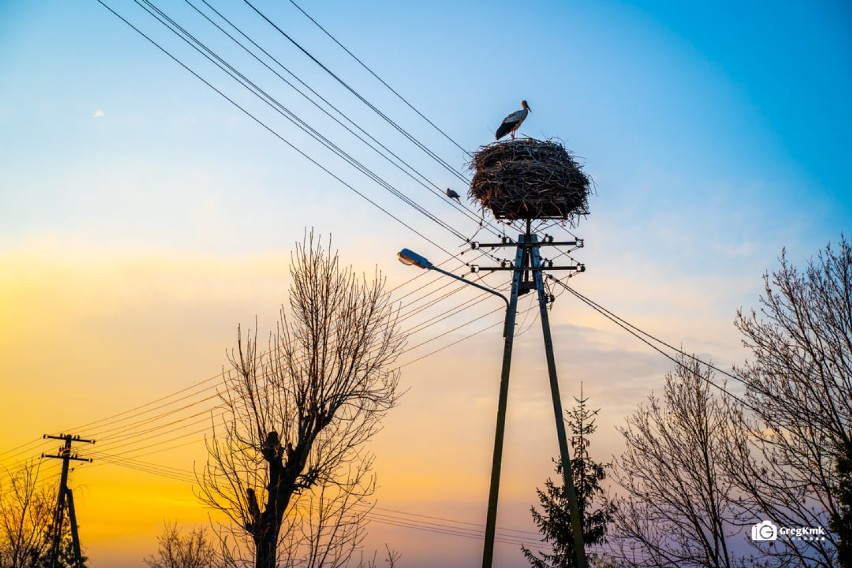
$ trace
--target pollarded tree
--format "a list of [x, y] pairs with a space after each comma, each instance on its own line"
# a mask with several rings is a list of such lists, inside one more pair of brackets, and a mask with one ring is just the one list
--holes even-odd
[[[603, 500], [603, 488], [599, 485], [606, 477], [606, 468], [610, 465], [594, 462], [589, 453], [590, 437], [597, 429], [594, 418], [600, 409], [590, 410], [587, 406], [588, 399], [583, 396], [581, 388], [580, 398], [575, 398], [576, 405], [567, 412], [566, 422], [571, 435], [572, 458], [571, 463], [572, 472], [582, 524], [584, 542], [588, 547], [603, 544], [606, 539], [607, 527], [613, 512], [613, 506]], [[537, 489], [541, 507], [541, 512], [531, 507], [532, 517], [545, 542], [551, 545], [552, 553], [541, 551], [537, 554], [522, 545], [523, 554], [533, 568], [566, 568], [576, 566], [576, 559], [570, 511], [567, 492], [563, 485], [557, 485], [550, 479], [546, 479], [544, 490]], [[560, 460], [554, 460], [557, 478], [562, 479], [562, 465]]]
[[311, 232], [292, 254], [289, 311], [282, 308], [278, 328], [270, 337], [267, 349], [259, 352], [255, 335], [238, 333], [237, 347], [231, 354], [232, 371], [226, 375], [221, 397], [225, 411], [207, 444], [210, 458], [200, 480], [202, 500], [228, 515], [238, 536], [246, 537], [256, 568], [275, 568], [278, 559], [287, 565], [336, 567], [346, 563], [363, 535], [364, 499], [373, 493], [372, 460], [362, 445], [379, 429], [381, 420], [397, 401], [398, 373], [391, 368], [404, 342], [397, 325], [397, 312], [384, 288], [384, 280], [378, 272], [369, 280], [340, 265], [337, 253], [322, 245]]

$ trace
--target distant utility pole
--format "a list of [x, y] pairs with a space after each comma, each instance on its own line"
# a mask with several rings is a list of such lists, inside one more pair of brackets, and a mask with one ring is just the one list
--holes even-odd
[[43, 458], [63, 459], [62, 469], [57, 502], [53, 518], [51, 556], [51, 568], [57, 568], [65, 507], [67, 506], [72, 535], [72, 540], [74, 555], [74, 561], [76, 568], [82, 568], [82, 557], [72, 491], [67, 485], [70, 461], [92, 462], [92, 458], [81, 458], [71, 452], [73, 442], [94, 444], [95, 440], [86, 440], [77, 435], [64, 435], [56, 436], [44, 434], [43, 439], [49, 439], [64, 440], [64, 445], [60, 446], [56, 455], [41, 454]]

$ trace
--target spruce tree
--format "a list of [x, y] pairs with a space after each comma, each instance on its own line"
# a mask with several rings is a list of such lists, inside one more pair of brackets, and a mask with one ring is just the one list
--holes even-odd
[[[584, 397], [581, 384], [580, 398], [574, 398], [576, 405], [566, 413], [566, 424], [571, 434], [571, 467], [583, 529], [584, 542], [587, 546], [601, 544], [605, 541], [607, 526], [612, 516], [613, 508], [610, 504], [602, 502], [603, 490], [599, 483], [606, 478], [606, 470], [611, 464], [601, 464], [592, 460], [589, 454], [590, 437], [596, 430], [595, 417], [601, 409], [591, 410], [587, 407], [588, 399]], [[562, 484], [556, 484], [548, 477], [544, 489], [537, 489], [541, 511], [531, 506], [531, 514], [544, 542], [551, 545], [552, 553], [540, 551], [536, 553], [522, 545], [522, 552], [533, 568], [567, 568], [576, 566], [574, 544], [567, 492]], [[562, 463], [554, 458], [556, 478], [562, 480]], [[594, 555], [589, 554], [590, 562]]]

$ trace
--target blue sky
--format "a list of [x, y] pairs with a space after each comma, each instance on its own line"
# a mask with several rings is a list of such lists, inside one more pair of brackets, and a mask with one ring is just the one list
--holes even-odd
[[[847, 155], [852, 127], [852, 12], [842, 2], [473, 2], [304, 3], [305, 10], [469, 151], [489, 142], [500, 120], [526, 98], [534, 110], [520, 132], [538, 138], [559, 138], [582, 159], [597, 184], [590, 215], [575, 231], [587, 245], [574, 256], [589, 268], [571, 284], [628, 320], [727, 367], [744, 359], [732, 321], [737, 309], [756, 305], [762, 278], [785, 245], [799, 265], [852, 226], [852, 195]], [[0, 330], [0, 380], [14, 386], [0, 409], [0, 449], [167, 394], [220, 370], [237, 322], [271, 327], [286, 288], [288, 252], [307, 226], [334, 235], [344, 260], [368, 272], [378, 264], [394, 286], [412, 275], [393, 260], [396, 250], [408, 246], [438, 261], [447, 255], [398, 224], [288, 148], [161, 53], [95, 2], [0, 3], [0, 307], [7, 316]], [[492, 431], [500, 335], [491, 332], [412, 366], [402, 376], [408, 395], [375, 444], [385, 503], [420, 513], [481, 522]], [[582, 379], [593, 403], [603, 407], [598, 445], [603, 456], [620, 451], [615, 425], [660, 382], [669, 364], [563, 295], [551, 312], [566, 401]], [[555, 455], [537, 328], [519, 338], [506, 456], [504, 526], [529, 527], [527, 510]], [[460, 242], [333, 157], [220, 75], [129, 1], [108, 3], [290, 140], [443, 248], [459, 252]], [[462, 183], [391, 130], [240, 2], [213, 3], [317, 90], [441, 187], [466, 190]], [[284, 104], [467, 236], [478, 226], [368, 151], [213, 31], [182, 2], [161, 7], [241, 66]], [[355, 64], [288, 3], [258, 1], [256, 5], [360, 92], [460, 170], [467, 159]], [[370, 542], [396, 541], [410, 567], [434, 565], [444, 547], [461, 563], [479, 556], [477, 541], [447, 542], [377, 525]], [[91, 557], [108, 566], [129, 546], [143, 551], [153, 543], [162, 515], [158, 510], [132, 534], [95, 532]], [[97, 483], [120, 485], [119, 469], [86, 481], [90, 525], [106, 528], [110, 514]], [[451, 480], [431, 456], [441, 452], [459, 466]], [[180, 519], [195, 519], [190, 493], [178, 508]], [[468, 435], [448, 449], [445, 442], [459, 424]], [[177, 456], [167, 456], [169, 465], [192, 469]], [[44, 412], [12, 413], [39, 403]], [[434, 420], [435, 407], [443, 408], [445, 420]], [[518, 550], [505, 548], [508, 566]], [[59, 394], [43, 403], [43, 392]]]

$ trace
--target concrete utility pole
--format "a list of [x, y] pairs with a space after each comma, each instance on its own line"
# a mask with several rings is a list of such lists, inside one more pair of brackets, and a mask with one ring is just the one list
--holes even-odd
[[519, 296], [532, 291], [538, 292], [540, 313], [548, 371], [564, 485], [568, 498], [575, 552], [576, 565], [580, 568], [588, 568], [584, 544], [579, 506], [573, 481], [572, 470], [562, 408], [547, 307], [548, 299], [544, 288], [542, 270], [562, 270], [582, 272], [586, 267], [578, 264], [562, 266], [545, 265], [541, 258], [539, 249], [543, 246], [567, 246], [582, 247], [582, 241], [554, 242], [552, 238], [541, 240], [532, 231], [528, 220], [525, 234], [520, 234], [516, 244], [504, 238], [500, 243], [476, 243], [478, 248], [516, 247], [515, 262], [497, 267], [471, 267], [474, 271], [485, 270], [491, 271], [506, 270], [513, 272], [512, 285], [506, 317], [506, 330], [493, 455], [482, 564], [482, 568], [491, 568], [493, 561], [497, 509], [508, 394], [508, 389], [515, 318]]
[[81, 458], [71, 452], [73, 442], [94, 444], [96, 441], [82, 439], [78, 436], [66, 435], [55, 436], [44, 434], [43, 439], [52, 439], [63, 440], [64, 444], [60, 446], [56, 455], [41, 454], [43, 458], [63, 459], [62, 470], [56, 508], [54, 512], [52, 529], [51, 568], [56, 568], [58, 564], [59, 552], [62, 530], [65, 514], [65, 507], [67, 506], [72, 535], [72, 542], [74, 554], [74, 561], [76, 568], [82, 568], [82, 557], [72, 491], [67, 485], [70, 461], [92, 462], [91, 458]]
[[506, 302], [506, 309], [503, 334], [504, 344], [487, 512], [482, 564], [482, 568], [492, 568], [501, 470], [515, 324], [519, 296], [533, 291], [537, 291], [554, 415], [564, 483], [570, 512], [576, 564], [577, 568], [588, 568], [588, 562], [584, 544], [579, 506], [573, 478], [560, 394], [547, 306], [549, 300], [544, 287], [542, 272], [546, 270], [557, 270], [583, 272], [586, 266], [580, 264], [556, 266], [550, 261], [541, 260], [540, 248], [546, 246], [565, 246], [579, 248], [584, 245], [581, 239], [556, 243], [553, 238], [546, 235], [541, 240], [531, 229], [531, 222], [527, 220], [525, 233], [519, 235], [517, 243], [504, 236], [499, 243], [472, 243], [472, 248], [497, 248], [516, 247], [515, 262], [504, 262], [498, 267], [484, 267], [470, 265], [472, 271], [512, 271], [511, 293], [509, 299], [496, 291], [467, 280], [437, 267], [425, 258], [409, 249], [402, 249], [397, 256], [402, 263], [424, 269], [436, 271], [500, 297]]

